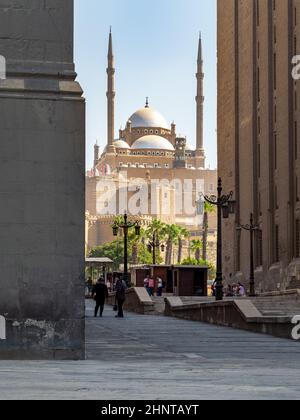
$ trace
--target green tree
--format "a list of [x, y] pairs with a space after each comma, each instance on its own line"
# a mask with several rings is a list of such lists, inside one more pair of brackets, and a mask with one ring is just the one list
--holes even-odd
[[[149, 252], [148, 247], [145, 243], [141, 242], [139, 246], [138, 253], [138, 264], [147, 265], [151, 265], [152, 263], [152, 254], [153, 253]], [[157, 256], [157, 263], [161, 263], [162, 261], [161, 257], [159, 256]]]
[[177, 245], [179, 237], [180, 227], [174, 224], [170, 225], [166, 225], [165, 228], [165, 235], [167, 240], [166, 255], [166, 265], [171, 265], [172, 263], [172, 259], [173, 249], [174, 245]]
[[[152, 244], [157, 241], [161, 242], [165, 239], [166, 233], [166, 225], [159, 220], [158, 219], [154, 219], [148, 227], [146, 231], [145, 239], [151, 243]], [[160, 263], [163, 261], [162, 260], [159, 247], [155, 247], [156, 257], [156, 263]], [[153, 251], [152, 253], [152, 257], [151, 261], [153, 262]]]
[[209, 271], [208, 272], [209, 279], [215, 279], [216, 275], [216, 270], [215, 266], [207, 261], [201, 260], [200, 261], [194, 258], [188, 258], [184, 260], [183, 260], [181, 264], [183, 266], [197, 266], [208, 267]]
[[93, 248], [89, 253], [89, 257], [92, 258], [110, 258], [114, 263], [114, 270], [118, 271], [121, 264], [123, 264], [124, 252], [124, 244], [122, 239], [118, 237], [118, 239], [110, 243], [107, 243], [97, 247]]
[[183, 242], [184, 240], [189, 238], [190, 237], [190, 233], [187, 229], [180, 227], [179, 226], [178, 239], [178, 264], [180, 264], [182, 259], [183, 247]]
[[131, 248], [131, 264], [136, 266], [139, 262], [139, 249], [144, 237], [145, 233], [145, 232], [142, 228], [139, 236], [136, 235], [134, 229], [130, 229], [129, 231], [128, 238], [129, 247]]
[[[152, 264], [152, 253], [148, 251], [147, 241], [148, 237], [145, 229], [141, 229], [140, 236], [135, 235], [134, 230], [131, 230], [129, 236], [129, 246], [131, 249], [131, 258], [130, 262], [132, 265], [147, 264]], [[159, 255], [158, 258], [159, 261]]]
[[193, 240], [191, 243], [191, 249], [195, 254], [195, 258], [199, 263], [201, 259], [201, 251], [203, 248], [203, 244], [201, 240]]
[[180, 265], [185, 266], [195, 266], [199, 265], [199, 261], [198, 261], [194, 258], [187, 258], [183, 260]]

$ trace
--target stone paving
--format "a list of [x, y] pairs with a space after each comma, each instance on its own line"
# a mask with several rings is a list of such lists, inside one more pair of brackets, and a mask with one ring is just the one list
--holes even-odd
[[300, 343], [221, 327], [158, 316], [141, 316], [127, 313], [124, 320], [115, 319], [111, 308], [107, 306], [104, 318], [93, 319], [92, 314], [92, 302], [87, 302], [87, 360], [79, 362], [0, 362], [0, 399], [137, 399], [141, 400], [154, 399], [282, 399], [300, 399]]

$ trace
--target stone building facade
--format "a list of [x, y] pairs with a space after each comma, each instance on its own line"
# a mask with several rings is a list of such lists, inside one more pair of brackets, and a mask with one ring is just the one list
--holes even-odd
[[300, 142], [299, 134], [300, 114], [300, 82], [292, 77], [293, 57], [300, 53], [300, 0], [218, 0], [218, 124], [219, 170], [225, 189], [234, 191], [237, 203], [237, 210], [235, 216], [224, 223], [224, 233], [226, 240], [224, 246], [224, 265], [226, 277], [235, 274], [244, 281], [249, 277], [250, 264], [249, 260], [250, 250], [249, 233], [237, 231], [240, 224], [249, 223], [250, 213], [254, 214], [255, 223], [259, 226], [255, 240], [255, 262], [257, 287], [261, 290], [280, 290], [299, 285], [300, 273]]
[[[111, 227], [116, 214], [124, 214], [125, 209], [131, 213], [130, 206], [142, 188], [148, 188], [146, 199], [135, 199], [140, 204], [134, 205], [136, 213], [142, 224], [148, 225], [155, 217], [169, 224], [175, 223], [187, 228], [195, 234], [200, 230], [202, 218], [200, 212], [195, 211], [197, 201], [200, 197], [200, 193], [216, 194], [217, 171], [205, 169], [205, 153], [203, 143], [203, 83], [204, 77], [203, 70], [202, 41], [199, 39], [197, 79], [197, 94], [196, 98], [197, 110], [197, 126], [196, 149], [188, 145], [186, 138], [178, 137], [175, 123], [168, 124], [163, 116], [150, 106], [147, 98], [145, 106], [134, 113], [127, 121], [124, 128], [120, 128], [117, 140], [115, 139], [114, 120], [115, 99], [114, 82], [115, 73], [112, 34], [110, 33], [108, 50], [107, 127], [108, 138], [106, 147], [101, 154], [98, 144], [94, 149], [94, 167], [87, 177], [86, 182], [86, 205], [89, 230], [88, 239], [88, 248], [108, 242], [113, 240]], [[109, 182], [118, 184], [116, 190], [112, 192], [112, 199], [117, 199], [115, 208], [109, 207], [107, 194], [103, 194], [102, 185]], [[216, 228], [216, 217], [212, 216], [210, 221], [213, 235]], [[128, 190], [126, 199], [119, 197], [119, 192], [124, 189]], [[182, 192], [182, 199], [180, 204], [176, 200], [178, 190]], [[194, 208], [194, 212], [187, 211], [188, 204]], [[138, 184], [135, 188], [131, 186], [133, 182]], [[169, 205], [164, 203], [164, 199], [168, 200]]]

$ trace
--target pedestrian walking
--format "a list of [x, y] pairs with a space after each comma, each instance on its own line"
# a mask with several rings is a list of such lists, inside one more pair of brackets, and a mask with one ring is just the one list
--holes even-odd
[[116, 285], [116, 301], [118, 313], [116, 316], [116, 318], [124, 318], [123, 307], [124, 304], [126, 299], [126, 292], [127, 286], [125, 281], [124, 280], [118, 279]]
[[104, 311], [105, 301], [108, 297], [108, 289], [103, 278], [100, 278], [97, 283], [94, 287], [92, 291], [92, 296], [96, 303], [95, 311], [94, 316], [97, 317], [99, 309], [100, 307], [100, 317], [102, 317]]

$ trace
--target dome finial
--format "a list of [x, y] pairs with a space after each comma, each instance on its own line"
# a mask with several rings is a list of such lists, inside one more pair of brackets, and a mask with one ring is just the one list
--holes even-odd
[[146, 97], [146, 103], [145, 108], [149, 108], [149, 97]]

